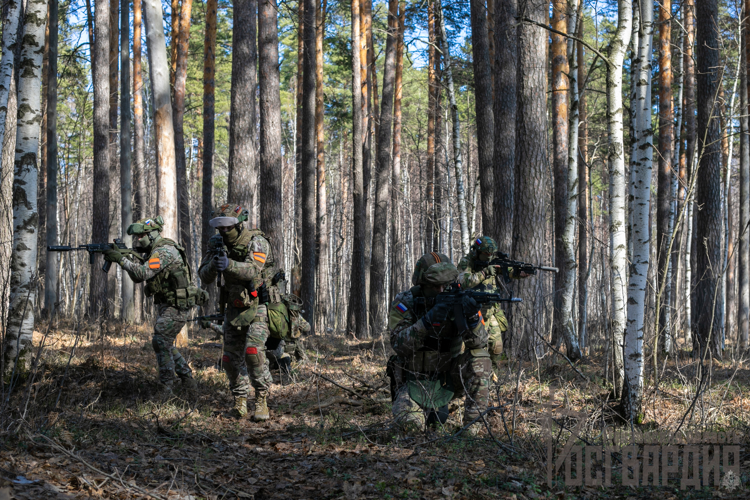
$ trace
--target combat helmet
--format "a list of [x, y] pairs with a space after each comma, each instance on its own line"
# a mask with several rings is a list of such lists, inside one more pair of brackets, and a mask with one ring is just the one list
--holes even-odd
[[249, 211], [240, 205], [227, 203], [215, 208], [212, 212], [212, 219], [209, 220], [209, 225], [214, 228], [223, 227], [227, 227], [237, 225], [249, 219]]
[[129, 225], [127, 229], [127, 235], [138, 235], [149, 234], [154, 231], [161, 232], [164, 226], [164, 221], [161, 216], [157, 216], [154, 218], [143, 218]]
[[498, 251], [498, 246], [496, 242], [493, 238], [488, 236], [484, 236], [480, 235], [472, 242], [471, 248], [477, 256], [480, 253], [487, 253], [492, 254]]
[[448, 256], [433, 251], [422, 256], [417, 262], [412, 278], [412, 286], [427, 284], [432, 285], [446, 285], [454, 281], [457, 277], [458, 273], [457, 269]]

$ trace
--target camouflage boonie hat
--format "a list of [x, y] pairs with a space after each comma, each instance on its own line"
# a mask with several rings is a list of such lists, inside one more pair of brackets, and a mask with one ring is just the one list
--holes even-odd
[[147, 218], [141, 219], [128, 226], [126, 233], [129, 235], [139, 235], [148, 233], [152, 231], [162, 231], [164, 224], [163, 218], [159, 215], [154, 218]]
[[478, 236], [472, 243], [472, 247], [480, 252], [489, 253], [491, 254], [497, 252], [498, 248], [497, 244], [493, 238], [486, 236]]
[[412, 285], [426, 284], [439, 285], [450, 283], [456, 279], [458, 272], [447, 255], [432, 252], [423, 255], [417, 262], [412, 278]]
[[213, 210], [212, 213], [213, 218], [209, 221], [209, 225], [214, 228], [221, 227], [227, 227], [235, 225], [247, 220], [249, 216], [249, 211], [240, 205], [237, 205], [228, 203], [220, 206]]

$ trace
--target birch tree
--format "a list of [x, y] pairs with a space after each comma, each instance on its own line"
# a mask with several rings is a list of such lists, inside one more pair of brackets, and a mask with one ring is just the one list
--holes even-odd
[[27, 373], [30, 367], [37, 295], [34, 279], [34, 267], [37, 257], [37, 231], [38, 215], [37, 198], [38, 156], [41, 118], [41, 73], [47, 9], [47, 2], [43, 0], [28, 0], [24, 17], [24, 29], [19, 67], [24, 69], [18, 74], [18, 110], [14, 167], [13, 196], [13, 247], [11, 259], [11, 289], [4, 348], [3, 379], [14, 372], [17, 376]]
[[612, 345], [614, 356], [614, 369], [616, 394], [621, 394], [624, 373], [623, 362], [623, 341], [626, 319], [627, 230], [626, 223], [626, 191], [625, 162], [623, 136], [622, 72], [625, 53], [631, 37], [633, 12], [631, 0], [620, 0], [618, 4], [618, 22], [615, 35], [609, 47], [609, 62], [607, 66], [607, 111], [609, 146], [608, 156], [610, 211], [610, 257], [612, 321]]
[[630, 266], [628, 289], [627, 321], [625, 334], [624, 355], [625, 378], [621, 400], [626, 419], [639, 423], [642, 419], [641, 408], [643, 385], [643, 345], [647, 279], [650, 255], [650, 230], [649, 225], [653, 148], [653, 132], [651, 122], [651, 82], [653, 23], [653, 3], [648, 1], [637, 3], [640, 10], [640, 30], [638, 40], [636, 64], [635, 99], [630, 106], [634, 108], [635, 138], [634, 157], [631, 158], [632, 180], [631, 192], [633, 196], [631, 203], [632, 224], [631, 231], [633, 254], [633, 261]]
[[[14, 59], [16, 52], [16, 41], [19, 23], [21, 15], [22, 0], [9, 0], [7, 6], [7, 16], [3, 19], [2, 38], [2, 57], [0, 60], [0, 144], [4, 144], [6, 121], [8, 109], [8, 102], [14, 66]], [[2, 178], [2, 166], [0, 163], [0, 178]]]

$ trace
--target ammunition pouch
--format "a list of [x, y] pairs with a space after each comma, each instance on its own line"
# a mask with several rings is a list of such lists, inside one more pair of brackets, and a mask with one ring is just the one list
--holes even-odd
[[416, 378], [430, 378], [435, 376], [436, 374], [449, 371], [452, 364], [453, 355], [451, 352], [425, 351], [418, 351], [411, 356], [404, 364], [404, 369], [412, 374]]
[[240, 284], [231, 284], [224, 287], [226, 291], [227, 297], [232, 306], [238, 309], [245, 309], [254, 305], [258, 293], [254, 290], [249, 289], [245, 286]]

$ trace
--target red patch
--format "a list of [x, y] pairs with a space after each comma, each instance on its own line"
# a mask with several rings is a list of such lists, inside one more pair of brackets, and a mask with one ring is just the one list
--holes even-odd
[[257, 298], [258, 296], [258, 294], [257, 289], [256, 291], [252, 291], [251, 294], [252, 297]]
[[228, 363], [230, 361], [230, 357], [228, 355], [224, 354], [222, 357], [222, 362], [224, 363]]
[[246, 354], [251, 355], [257, 355], [257, 348], [255, 347], [247, 347], [246, 350]]

